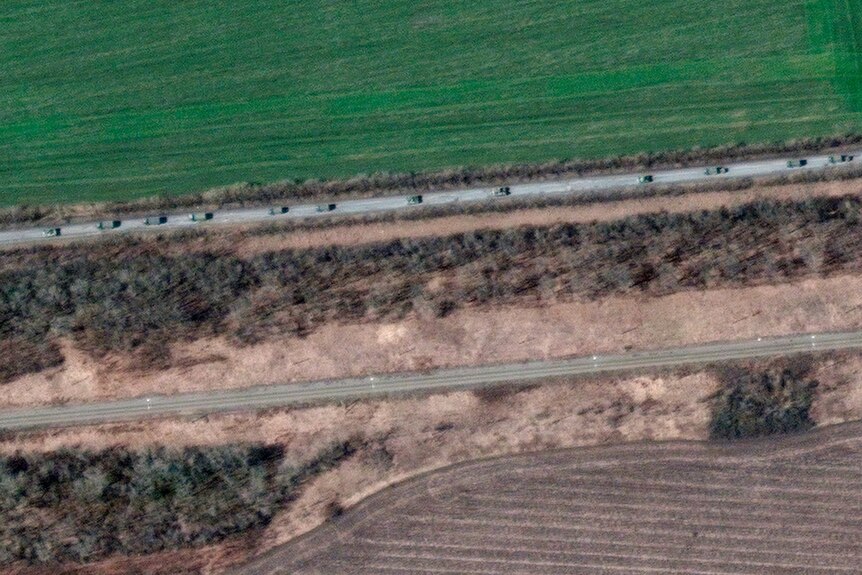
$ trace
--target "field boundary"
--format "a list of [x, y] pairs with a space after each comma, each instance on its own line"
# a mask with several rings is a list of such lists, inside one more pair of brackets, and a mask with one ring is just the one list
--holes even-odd
[[[751, 451], [767, 460], [814, 452], [855, 439], [862, 433], [862, 422], [853, 422], [822, 428], [801, 434], [732, 441], [702, 441], [692, 440], [644, 441], [551, 450], [498, 456], [459, 463], [423, 472], [383, 488], [365, 498], [339, 516], [284, 544], [264, 552], [248, 563], [228, 571], [232, 575], [276, 573], [268, 570], [267, 561], [274, 560], [287, 549], [291, 551], [291, 558], [296, 564], [306, 560], [329, 535], [345, 534], [348, 538], [353, 530], [376, 515], [389, 509], [378, 502], [397, 495], [407, 496], [408, 500], [431, 495], [437, 489], [443, 489], [464, 476], [503, 472], [514, 463], [538, 459], [547, 461], [566, 458], [569, 465], [586, 462], [600, 454], [604, 458], [615, 457], [623, 464], [627, 457], [643, 458], [644, 451], [657, 452], [657, 460], [670, 461], [679, 459], [678, 451], [686, 447], [695, 447], [715, 458], [733, 461], [743, 457], [749, 458]], [[692, 452], [685, 449], [683, 460], [690, 460]]]
[[568, 177], [610, 175], [634, 171], [683, 168], [713, 163], [771, 159], [790, 154], [830, 153], [847, 151], [862, 142], [862, 132], [850, 132], [842, 135], [758, 144], [740, 143], [721, 147], [683, 150], [614, 157], [594, 160], [566, 159], [534, 164], [495, 165], [426, 172], [361, 174], [345, 179], [294, 181], [284, 181], [265, 184], [247, 182], [184, 195], [163, 195], [124, 202], [36, 205], [25, 204], [0, 209], [0, 229], [13, 229], [27, 224], [34, 225], [65, 224], [116, 217], [142, 217], [157, 212], [169, 212], [179, 210], [213, 210], [269, 206], [280, 201], [322, 202], [328, 200], [394, 196], [418, 192], [445, 191], [475, 186], [531, 183], [564, 179]]

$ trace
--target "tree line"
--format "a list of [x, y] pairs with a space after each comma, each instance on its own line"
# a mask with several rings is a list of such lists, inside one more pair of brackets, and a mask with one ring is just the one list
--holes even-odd
[[759, 201], [732, 208], [679, 214], [656, 213], [607, 222], [530, 226], [501, 230], [479, 230], [442, 237], [410, 238], [365, 245], [283, 250], [247, 257], [210, 253], [183, 254], [178, 250], [148, 248], [112, 251], [45, 252], [39, 266], [25, 266], [0, 273], [0, 382], [62, 361], [55, 344], [59, 336], [71, 337], [80, 347], [97, 356], [114, 351], [137, 353], [141, 362], [164, 361], [171, 342], [224, 333], [241, 344], [287, 334], [303, 337], [325, 323], [395, 320], [415, 313], [441, 317], [460, 308], [596, 300], [612, 295], [638, 293], [656, 296], [691, 290], [786, 282], [809, 276], [859, 271], [862, 229], [859, 225], [860, 199], [850, 196], [799, 201]]
[[216, 543], [236, 535], [265, 527], [279, 509], [291, 501], [304, 481], [335, 466], [357, 450], [355, 441], [334, 443], [309, 461], [298, 465], [285, 461], [282, 446], [270, 444], [230, 445], [176, 449], [153, 447], [137, 451], [122, 447], [98, 451], [67, 449], [45, 453], [20, 453], [0, 458], [0, 566], [20, 562], [33, 565], [66, 562], [90, 562], [116, 554], [143, 554]]

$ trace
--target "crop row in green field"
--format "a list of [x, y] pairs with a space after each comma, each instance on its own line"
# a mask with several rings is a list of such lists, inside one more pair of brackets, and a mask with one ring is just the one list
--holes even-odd
[[862, 125], [862, 0], [659, 0], [638, 3], [627, 0], [464, 1], [323, 1], [169, 2], [165, 0], [97, 2], [8, 0], [0, 17], [0, 206], [19, 203], [127, 199], [159, 193], [181, 193], [234, 182], [345, 176], [378, 170], [407, 171], [493, 163], [529, 162], [568, 157], [594, 157], [729, 143], [781, 140], [859, 130]]

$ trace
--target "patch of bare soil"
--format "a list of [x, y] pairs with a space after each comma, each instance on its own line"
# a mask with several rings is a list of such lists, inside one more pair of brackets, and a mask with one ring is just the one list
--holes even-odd
[[800, 436], [727, 444], [674, 442], [618, 446], [507, 457], [458, 466], [410, 481], [376, 495], [314, 533], [232, 573], [239, 575], [318, 575], [348, 572], [355, 575], [403, 574], [444, 570], [449, 573], [681, 573], [804, 573], [814, 575], [857, 572], [862, 559], [862, 425], [857, 424]]
[[596, 302], [559, 304], [547, 306], [458, 311], [444, 318], [416, 317], [392, 324], [327, 325], [304, 338], [288, 337], [238, 349], [222, 339], [202, 340], [174, 348], [172, 368], [141, 372], [126, 358], [110, 358], [98, 362], [68, 345], [64, 346], [65, 365], [4, 384], [0, 406], [91, 401], [154, 394], [246, 387], [252, 385], [479, 364], [555, 358], [597, 352], [615, 352], [631, 347], [641, 349], [814, 331], [862, 329], [862, 277], [850, 276], [811, 280], [785, 285], [679, 293], [664, 297], [617, 297]]
[[255, 547], [255, 533], [227, 541], [219, 545], [202, 547], [192, 551], [186, 550], [169, 551], [139, 556], [120, 556], [85, 565], [66, 564], [37, 567], [22, 565], [4, 566], [4, 575], [89, 575], [93, 574], [104, 575], [195, 575], [209, 572], [214, 568], [221, 570], [224, 564], [246, 561]]
[[[297, 500], [286, 507], [260, 537], [249, 538], [241, 547], [250, 553], [267, 551], [323, 523], [336, 508], [347, 508], [392, 483], [452, 464], [485, 457], [562, 448], [647, 440], [704, 439], [708, 436], [711, 398], [720, 384], [712, 373], [696, 372], [578, 380], [521, 388], [494, 388], [417, 397], [404, 397], [316, 407], [215, 415], [194, 419], [168, 419], [12, 434], [0, 438], [0, 454], [11, 454], [17, 450], [44, 451], [75, 447], [98, 450], [114, 446], [141, 448], [159, 443], [175, 447], [248, 442], [283, 444], [287, 461], [303, 462], [334, 442], [353, 440], [361, 447], [351, 459], [305, 484]], [[812, 412], [818, 423], [838, 423], [862, 418], [862, 377], [858, 377], [862, 359], [854, 354], [837, 354], [818, 361], [813, 372], [819, 383]], [[234, 553], [236, 545], [178, 552], [170, 557], [185, 557], [189, 573], [220, 573], [225, 566], [245, 559], [246, 553]], [[129, 572], [162, 573], [153, 567], [164, 563], [157, 556], [151, 560], [118, 558], [80, 572], [114, 575], [118, 565], [129, 566]]]
[[855, 355], [843, 355], [827, 361], [821, 362], [812, 374], [812, 378], [819, 382], [819, 386], [811, 412], [812, 419], [821, 425], [831, 425], [853, 420], [862, 416], [862, 357]]
[[[708, 400], [719, 384], [711, 374], [697, 373], [689, 375], [657, 375], [598, 380], [587, 380], [491, 393], [458, 392], [424, 397], [402, 398], [258, 413], [225, 414], [191, 420], [163, 420], [85, 427], [12, 435], [0, 439], [0, 452], [53, 450], [74, 446], [93, 449], [122, 445], [134, 448], [155, 444], [175, 446], [262, 441], [284, 445], [286, 461], [301, 462], [336, 441], [352, 439], [363, 447], [349, 460], [304, 485], [297, 500], [283, 511], [249, 549], [264, 551], [322, 523], [336, 506], [348, 506], [393, 482], [456, 462], [509, 453], [643, 439], [705, 438], [709, 416]], [[197, 555], [213, 556], [213, 548], [187, 551], [194, 573], [212, 573], [241, 558], [227, 555], [207, 568]], [[92, 573], [114, 574], [108, 567], [93, 568]]]

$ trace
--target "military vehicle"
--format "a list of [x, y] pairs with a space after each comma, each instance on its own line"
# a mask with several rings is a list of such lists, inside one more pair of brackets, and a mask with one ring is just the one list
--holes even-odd
[[705, 173], [707, 175], [716, 175], [726, 173], [730, 170], [726, 167], [722, 166], [717, 166], [711, 167], [706, 168]]
[[269, 209], [269, 215], [275, 215], [288, 213], [289, 209], [289, 207], [285, 206], [281, 206], [283, 207], [275, 208], [274, 207]]
[[854, 155], [848, 155], [844, 154], [839, 156], [830, 155], [828, 159], [829, 164], [835, 164], [848, 162], [854, 159]]
[[111, 221], [101, 221], [96, 224], [96, 228], [99, 230], [113, 229], [117, 228], [121, 226], [121, 220], [113, 220]]
[[496, 197], [503, 197], [508, 196], [512, 193], [509, 186], [505, 186], [499, 188], [493, 192], [493, 196]]
[[56, 237], [61, 235], [61, 228], [50, 228], [43, 231], [42, 234], [43, 237]]
[[337, 208], [335, 203], [331, 203], [329, 204], [321, 204], [316, 207], [316, 211], [319, 212], [328, 212], [333, 211]]
[[149, 226], [150, 225], [161, 225], [167, 223], [167, 216], [163, 215], [159, 216], [152, 216], [148, 217], [144, 220], [144, 224]]
[[794, 160], [788, 160], [787, 163], [787, 168], [795, 168], [802, 167], [806, 165], [807, 165], [808, 161], [807, 159], [798, 159]]
[[424, 201], [422, 195], [414, 195], [409, 197], [408, 196], [407, 203], [410, 205], [420, 204]]
[[652, 175], [643, 175], [638, 178], [638, 183], [642, 184], [646, 183], [650, 183], [654, 181], [654, 176]]
[[193, 213], [188, 216], [190, 220], [195, 222], [200, 221], [205, 221], [213, 219], [213, 213], [211, 212], [199, 213], [201, 214]]

